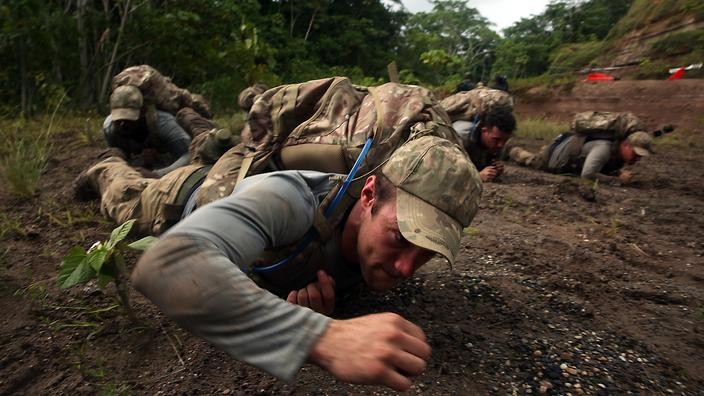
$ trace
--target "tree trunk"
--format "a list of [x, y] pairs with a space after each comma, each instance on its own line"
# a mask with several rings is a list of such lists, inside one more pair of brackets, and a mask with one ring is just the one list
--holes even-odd
[[312, 25], [317, 14], [320, 8], [316, 8], [309, 22], [309, 24], [304, 38], [304, 42], [306, 42], [310, 32]]
[[103, 104], [106, 102], [108, 86], [110, 85], [111, 79], [113, 72], [113, 68], [117, 54], [130, 11], [130, 6], [131, 0], [126, 0], [123, 12], [121, 18], [121, 23], [113, 50], [111, 57], [107, 65], [99, 97], [99, 103]]
[[89, 60], [87, 33], [84, 20], [87, 0], [77, 0], [76, 18], [78, 38], [80, 71], [79, 84], [76, 91], [79, 92], [79, 100], [83, 103], [87, 103], [89, 99], [91, 89], [89, 89], [89, 69], [88, 58]]
[[29, 106], [29, 82], [28, 82], [26, 66], [27, 65], [26, 58], [25, 44], [24, 40], [20, 39], [18, 46], [19, 51], [19, 62], [20, 84], [20, 111], [23, 116], [28, 112]]

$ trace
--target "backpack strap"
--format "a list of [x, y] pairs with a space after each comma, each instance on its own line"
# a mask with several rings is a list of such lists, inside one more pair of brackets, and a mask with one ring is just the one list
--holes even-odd
[[213, 167], [208, 165], [197, 169], [190, 174], [183, 182], [180, 187], [176, 197], [173, 203], [165, 203], [163, 206], [163, 210], [166, 221], [166, 227], [169, 228], [181, 220], [185, 205], [188, 199], [191, 195], [203, 182], [208, 172]]
[[[318, 243], [327, 235], [328, 240], [332, 235], [332, 231], [337, 223], [342, 220], [347, 210], [355, 200], [343, 199], [359, 168], [370, 148], [373, 142], [373, 137], [369, 136], [361, 152], [352, 168], [342, 183], [328, 193], [317, 210], [317, 212], [323, 211], [323, 219], [316, 213], [314, 221], [314, 226], [305, 235], [300, 242], [296, 243], [292, 253], [274, 264], [262, 267], [255, 267], [251, 270], [256, 273], [263, 273], [275, 271], [298, 258], [309, 246], [318, 237]], [[325, 235], [318, 235], [317, 232], [319, 228]], [[329, 202], [325, 208], [321, 208], [322, 204]], [[344, 201], [346, 205], [339, 205]], [[319, 227], [315, 226], [316, 221]], [[335, 215], [334, 220], [331, 216]]]
[[239, 184], [246, 176], [249, 170], [250, 169], [254, 159], [254, 154], [249, 154], [251, 155], [246, 155], [243, 159], [241, 165], [236, 181], [235, 185]]

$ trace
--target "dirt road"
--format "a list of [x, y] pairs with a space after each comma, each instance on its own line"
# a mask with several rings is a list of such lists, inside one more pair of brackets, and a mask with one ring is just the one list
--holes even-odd
[[[616, 82], [611, 85], [577, 85], [572, 94], [537, 102], [535, 96], [518, 99], [517, 113], [522, 116], [545, 116], [566, 121], [577, 110], [631, 110], [653, 127], [674, 121], [683, 139], [664, 141], [656, 145], [657, 155], [637, 163], [635, 182], [628, 186], [598, 185], [595, 202], [585, 201], [579, 192], [586, 186], [575, 179], [509, 166], [500, 182], [486, 185], [480, 213], [465, 237], [459, 263], [451, 270], [437, 259], [392, 293], [378, 296], [363, 290], [338, 308], [335, 316], [344, 317], [389, 310], [402, 314], [425, 329], [434, 352], [428, 369], [414, 384], [411, 393], [438, 394], [704, 394], [704, 186], [701, 159], [704, 154], [704, 82], [687, 80], [679, 82]], [[42, 182], [42, 194], [34, 201], [18, 201], [0, 192], [5, 230], [0, 247], [0, 307], [4, 317], [0, 326], [0, 394], [75, 394], [116, 393], [181, 394], [386, 394], [386, 389], [340, 384], [315, 367], [307, 365], [293, 384], [286, 384], [231, 359], [176, 327], [134, 291], [135, 308], [147, 325], [131, 325], [115, 307], [115, 290], [99, 291], [94, 285], [61, 292], [55, 285], [58, 263], [73, 244], [88, 245], [107, 236], [113, 227], [99, 218], [96, 204], [79, 204], [67, 199], [70, 180], [92, 161], [98, 150], [80, 143], [71, 130], [59, 136], [64, 147], [56, 153]]]

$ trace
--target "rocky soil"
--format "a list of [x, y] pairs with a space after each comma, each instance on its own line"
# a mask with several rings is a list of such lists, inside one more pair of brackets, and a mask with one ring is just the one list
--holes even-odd
[[[674, 82], [620, 82], [607, 86], [578, 85], [573, 92], [560, 97], [518, 98], [517, 113], [565, 120], [578, 110], [632, 110], [652, 127], [674, 121], [683, 139], [663, 141], [656, 145], [657, 156], [645, 159], [635, 166], [636, 180], [629, 186], [597, 185], [593, 202], [584, 199], [584, 193], [593, 187], [576, 179], [510, 166], [499, 183], [487, 184], [478, 217], [466, 233], [459, 262], [451, 269], [436, 259], [394, 291], [380, 296], [361, 289], [337, 307], [337, 318], [382, 311], [394, 311], [423, 327], [434, 350], [427, 372], [416, 380], [410, 394], [545, 394], [556, 395], [665, 394], [704, 395], [704, 185], [701, 162], [704, 149], [702, 125], [704, 81], [691, 81], [681, 87], [692, 97], [669, 96]], [[100, 290], [93, 285], [62, 291], [56, 287], [57, 265], [72, 245], [86, 246], [109, 235], [112, 226], [100, 218], [96, 203], [76, 203], [69, 199], [68, 186], [73, 177], [94, 160], [97, 149], [79, 142], [72, 131], [65, 131], [42, 183], [42, 194], [33, 200], [18, 200], [0, 190], [4, 234], [0, 238], [0, 309], [4, 317], [0, 325], [0, 394], [97, 394], [384, 394], [393, 392], [380, 388], [341, 384], [314, 366], [305, 366], [294, 383], [286, 384], [234, 360], [178, 328], [135, 291], [130, 295], [143, 324], [130, 323], [119, 310], [114, 289]], [[535, 147], [545, 142], [527, 141]]]

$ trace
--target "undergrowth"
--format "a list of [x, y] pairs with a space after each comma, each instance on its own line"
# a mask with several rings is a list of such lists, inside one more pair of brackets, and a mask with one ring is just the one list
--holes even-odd
[[0, 178], [8, 187], [8, 191], [18, 198], [30, 198], [37, 194], [40, 177], [45, 170], [53, 149], [58, 133], [70, 132], [75, 133], [79, 142], [86, 145], [95, 146], [104, 144], [101, 129], [102, 117], [94, 114], [83, 115], [63, 114], [46, 114], [30, 118], [21, 117], [15, 118], [0, 118]]
[[36, 194], [40, 176], [46, 168], [52, 147], [51, 124], [45, 128], [41, 122], [20, 119], [4, 122], [0, 125], [0, 139], [2, 143], [0, 150], [0, 174], [7, 184], [11, 193], [19, 198], [29, 198]]
[[524, 119], [519, 119], [517, 123], [517, 129], [514, 136], [525, 138], [529, 138], [541, 140], [551, 140], [559, 134], [568, 130], [570, 126], [566, 123], [559, 122], [542, 118], [526, 118]]

